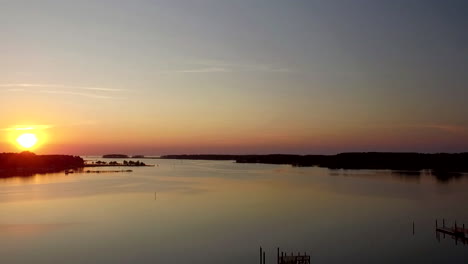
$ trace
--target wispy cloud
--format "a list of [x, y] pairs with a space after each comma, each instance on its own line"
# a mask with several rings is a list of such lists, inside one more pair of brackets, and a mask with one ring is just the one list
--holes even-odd
[[23, 83], [11, 83], [7, 84], [0, 84], [0, 87], [11, 88], [54, 88], [69, 89], [84, 90], [97, 91], [108, 92], [112, 92], [125, 91], [125, 89], [120, 89], [101, 87], [94, 87], [78, 86], [74, 86], [58, 84], [43, 84]]
[[246, 64], [223, 62], [225, 61], [209, 60], [198, 60], [186, 62], [185, 69], [174, 70], [170, 71], [164, 71], [161, 73], [219, 73], [242, 72], [253, 72], [276, 73], [284, 73], [293, 72], [290, 69], [282, 67], [277, 67], [272, 65], [264, 64], [252, 64], [246, 63]]
[[115, 99], [116, 97], [110, 95], [119, 92], [127, 90], [123, 89], [119, 89], [103, 87], [72, 86], [68, 85], [56, 84], [50, 84], [28, 83], [8, 83], [6, 84], [0, 84], [0, 88], [8, 88], [4, 91], [11, 92], [19, 92], [32, 91], [40, 93], [57, 94], [68, 95], [81, 96], [90, 98], [103, 99]]
[[421, 125], [420, 127], [431, 129], [441, 130], [442, 131], [452, 133], [461, 133], [468, 132], [468, 128], [464, 126], [455, 125], [445, 124], [428, 124], [426, 125]]
[[467, 126], [448, 124], [426, 124], [422, 123], [424, 124], [405, 124], [401, 125], [401, 127], [413, 129], [419, 129], [436, 130], [448, 133], [455, 134], [461, 134], [468, 133], [468, 128]]
[[22, 92], [26, 90], [24, 89], [14, 88], [12, 89], [8, 89], [5, 91], [12, 92]]
[[265, 72], [293, 72], [290, 69], [269, 64], [255, 63], [232, 63], [223, 61], [213, 60], [197, 60], [199, 61], [194, 61], [190, 63], [195, 64], [209, 66], [214, 66], [223, 67], [239, 71]]
[[170, 73], [207, 73], [226, 72], [231, 72], [231, 70], [225, 68], [219, 67], [211, 67], [207, 68], [199, 68], [183, 70], [171, 71], [168, 72]]
[[52, 90], [41, 90], [38, 92], [43, 93], [54, 94], [71, 95], [82, 96], [91, 98], [104, 99], [111, 99], [116, 97], [95, 94], [89, 93], [84, 93], [68, 91]]
[[43, 130], [48, 129], [54, 127], [54, 125], [16, 125], [18, 126], [13, 126], [5, 128], [0, 128], [0, 131], [19, 131], [36, 130]]
[[81, 126], [86, 126], [95, 125], [99, 123], [99, 122], [92, 120], [86, 120], [88, 121], [79, 122], [63, 123], [59, 125], [57, 124], [39, 124], [33, 125], [12, 125], [8, 127], [0, 128], [0, 131], [16, 131], [45, 130], [60, 127]]

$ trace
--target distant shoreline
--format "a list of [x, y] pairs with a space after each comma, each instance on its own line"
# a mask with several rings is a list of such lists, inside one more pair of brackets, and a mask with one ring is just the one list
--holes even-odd
[[378, 169], [401, 170], [415, 171], [426, 170], [434, 170], [444, 172], [468, 172], [468, 153], [458, 153], [454, 154], [444, 153], [431, 154], [415, 153], [397, 153], [375, 152], [365, 152], [361, 153], [343, 153], [335, 155], [296, 155], [280, 154], [258, 155], [184, 155], [165, 155], [159, 158], [164, 159], [210, 160], [232, 160], [239, 163], [282, 164], [303, 167], [317, 166], [332, 169]]
[[[231, 160], [237, 163], [245, 163], [289, 165], [297, 167], [321, 167], [331, 169], [360, 170], [364, 169], [377, 170], [388, 170], [413, 172], [427, 170], [431, 170], [431, 174], [441, 179], [457, 178], [468, 172], [468, 153], [449, 154], [445, 153], [432, 154], [412, 153], [396, 153], [368, 152], [366, 153], [343, 153], [335, 155], [294, 155], [280, 154], [258, 155], [165, 155], [155, 159], [198, 160]], [[80, 156], [62, 155], [38, 155], [28, 152], [20, 153], [0, 153], [0, 177], [27, 176], [37, 173], [50, 173], [68, 170], [81, 169], [87, 167], [150, 167], [155, 165], [148, 165], [139, 161], [125, 160], [120, 163], [116, 161], [107, 162], [101, 161], [85, 161]]]

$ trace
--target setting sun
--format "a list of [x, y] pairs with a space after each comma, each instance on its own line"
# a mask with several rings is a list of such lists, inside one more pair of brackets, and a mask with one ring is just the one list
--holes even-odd
[[19, 136], [16, 140], [21, 146], [28, 149], [28, 148], [32, 148], [37, 142], [37, 138], [35, 134], [27, 133], [28, 134], [23, 134]]

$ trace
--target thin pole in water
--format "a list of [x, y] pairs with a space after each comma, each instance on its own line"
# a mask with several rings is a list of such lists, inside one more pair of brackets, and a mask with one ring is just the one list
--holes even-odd
[[260, 264], [262, 264], [262, 247], [260, 247]]
[[279, 263], [279, 257], [280, 259], [279, 255], [280, 257], [279, 253], [280, 255], [280, 250], [278, 246], [277, 251], [277, 263]]

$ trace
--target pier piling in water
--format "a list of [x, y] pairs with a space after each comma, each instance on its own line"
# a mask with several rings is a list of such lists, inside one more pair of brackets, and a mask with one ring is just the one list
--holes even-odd
[[[277, 249], [277, 264], [310, 264], [310, 255], [309, 257], [305, 251], [303, 255], [301, 255], [301, 252], [298, 252], [296, 256], [292, 251], [290, 257], [286, 252], [280, 251], [280, 250], [279, 246]], [[265, 264], [266, 262], [266, 255], [265, 257], [266, 252], [264, 251], [262, 247], [260, 247], [260, 264]]]
[[280, 250], [278, 246], [277, 251], [277, 263], [279, 263], [280, 255]]
[[265, 264], [265, 250], [264, 252], [261, 246], [260, 248], [260, 264]]
[[456, 241], [454, 243], [458, 245], [459, 239], [465, 245], [468, 241], [468, 230], [466, 229], [464, 224], [462, 224], [462, 227], [459, 226], [456, 221], [454, 221], [454, 225], [451, 227], [445, 227], [445, 219], [443, 219], [443, 226], [438, 228], [436, 219], [436, 237], [440, 242], [440, 238], [439, 233], [440, 233], [444, 234], [443, 235], [444, 240], [446, 235], [447, 235]]

